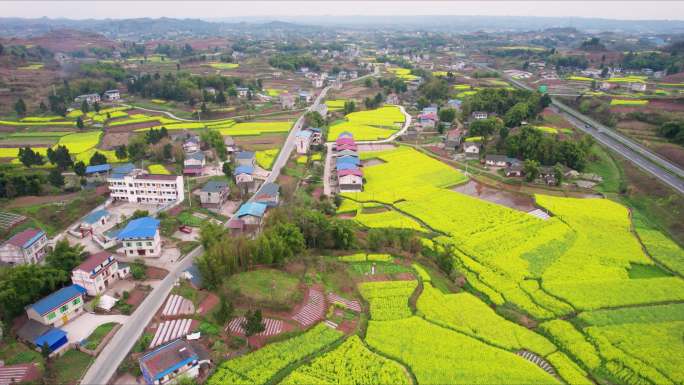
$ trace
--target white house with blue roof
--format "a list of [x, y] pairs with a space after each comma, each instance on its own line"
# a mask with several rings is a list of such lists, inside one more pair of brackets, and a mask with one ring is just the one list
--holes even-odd
[[80, 233], [82, 238], [84, 238], [89, 235], [93, 235], [93, 232], [101, 229], [107, 226], [109, 222], [111, 215], [109, 211], [105, 209], [101, 209], [92, 212], [85, 216], [82, 220], [80, 224], [78, 229]]
[[26, 307], [26, 311], [28, 318], [36, 321], [44, 325], [56, 327], [65, 324], [82, 313], [86, 289], [79, 285], [74, 284], [63, 288], [56, 291], [33, 304]]
[[123, 243], [124, 253], [126, 256], [157, 257], [161, 254], [161, 240], [159, 228], [160, 220], [150, 217], [143, 217], [132, 220], [128, 223], [124, 229], [117, 234], [117, 239]]

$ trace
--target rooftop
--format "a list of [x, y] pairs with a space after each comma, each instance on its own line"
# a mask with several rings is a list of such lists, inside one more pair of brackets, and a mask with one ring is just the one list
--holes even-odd
[[74, 271], [79, 270], [87, 272], [91, 272], [98, 266], [108, 261], [110, 257], [113, 257], [112, 253], [105, 251], [101, 251], [90, 256], [82, 263], [72, 270]]
[[84, 223], [93, 224], [99, 221], [101, 218], [106, 217], [110, 215], [109, 211], [105, 210], [106, 209], [102, 209], [100, 210], [94, 211], [84, 217], [83, 221]]
[[104, 172], [111, 170], [111, 165], [109, 164], [100, 164], [102, 165], [87, 166], [85, 172], [86, 174], [90, 174]]
[[296, 135], [296, 137], [303, 138], [310, 138], [312, 134], [312, 131], [306, 130], [300, 130]]
[[118, 233], [117, 238], [120, 240], [146, 238], [153, 238], [156, 234], [159, 227], [160, 221], [149, 216], [136, 219], [129, 222], [123, 230]]
[[151, 174], [142, 174], [137, 176], [136, 175], [135, 179], [144, 180], [160, 180], [175, 181], [177, 177], [176, 175]]
[[79, 285], [74, 284], [63, 288], [47, 296], [35, 303], [28, 306], [39, 314], [44, 315], [57, 308], [69, 301], [86, 293], [86, 289]]
[[228, 184], [226, 182], [220, 181], [208, 181], [201, 189], [202, 192], [218, 192], [220, 191], [228, 188]]
[[273, 183], [267, 183], [263, 185], [262, 184], [260, 191], [259, 190], [259, 195], [275, 195], [279, 193], [279, 187], [277, 184]]
[[236, 159], [251, 159], [255, 158], [255, 153], [250, 151], [242, 151], [237, 153], [236, 154]]
[[177, 339], [146, 354], [139, 359], [140, 367], [155, 381], [192, 361], [200, 359], [193, 347], [188, 341], [181, 339]]
[[265, 204], [254, 202], [249, 202], [242, 205], [237, 212], [236, 215], [239, 218], [243, 216], [249, 215], [258, 217], [262, 217], [267, 207]]
[[26, 248], [30, 247], [33, 243], [42, 237], [45, 233], [41, 230], [30, 228], [16, 234], [7, 241], [8, 243], [21, 248]]
[[233, 174], [235, 175], [244, 174], [249, 174], [249, 175], [253, 174], [254, 170], [254, 167], [250, 166], [239, 166], [237, 167], [236, 167]]

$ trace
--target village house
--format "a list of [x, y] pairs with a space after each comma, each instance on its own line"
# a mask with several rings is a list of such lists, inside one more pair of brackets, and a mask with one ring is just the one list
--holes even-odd
[[308, 153], [309, 149], [311, 143], [312, 131], [308, 130], [301, 130], [296, 134], [295, 138], [295, 142], [296, 150], [298, 154], [304, 154]]
[[447, 106], [450, 108], [452, 108], [458, 111], [460, 111], [462, 103], [462, 101], [458, 99], [450, 99], [449, 101], [448, 99]]
[[283, 109], [293, 109], [295, 106], [295, 96], [286, 92], [279, 95], [280, 102]]
[[183, 175], [188, 176], [192, 176], [197, 177], [202, 175], [204, 170], [202, 166], [198, 165], [188, 165], [190, 166], [185, 166], [183, 169]]
[[96, 165], [87, 166], [85, 170], [85, 176], [89, 181], [102, 180], [108, 175], [112, 168], [110, 164], [102, 164]]
[[437, 114], [433, 112], [424, 113], [426, 112], [419, 114], [418, 117], [418, 126], [422, 130], [430, 129], [434, 129], [436, 125], [437, 119]]
[[353, 70], [349, 72], [349, 78], [352, 79], [357, 79], [358, 77], [358, 71], [354, 70]]
[[267, 183], [262, 185], [258, 192], [253, 199], [255, 202], [265, 204], [268, 208], [275, 207], [279, 204], [279, 185], [272, 183]]
[[104, 96], [105, 100], [110, 101], [116, 101], [120, 100], [120, 92], [117, 88], [112, 90], [108, 90], [104, 92]]
[[446, 135], [445, 142], [445, 148], [451, 150], [456, 150], [460, 145], [462, 140], [463, 134], [459, 128], [454, 128], [456, 129], [449, 130]]
[[636, 82], [632, 82], [634, 83], [630, 83], [629, 87], [632, 91], [639, 92], [645, 92], [647, 88], [647, 87], [646, 83]]
[[236, 89], [238, 97], [240, 98], [244, 98], [248, 97], [250, 90], [249, 92], [249, 88], [245, 87], [237, 87]]
[[463, 152], [469, 157], [478, 157], [480, 152], [480, 148], [481, 146], [479, 142], [469, 142], [467, 141], [463, 143]]
[[107, 251], [102, 251], [89, 256], [84, 262], [72, 270], [71, 275], [72, 284], [78, 285], [84, 288], [89, 296], [95, 296], [103, 294], [111, 284], [120, 279], [124, 279], [130, 272], [128, 265], [119, 263], [113, 254]]
[[505, 169], [504, 173], [506, 177], [520, 177], [524, 175], [523, 166], [521, 163], [517, 162], [512, 164]]
[[207, 207], [218, 208], [222, 206], [227, 200], [229, 195], [229, 188], [227, 183], [222, 181], [209, 181], [201, 188], [200, 193], [200, 200], [202, 207]]
[[97, 102], [100, 102], [101, 99], [99, 94], [95, 93], [91, 94], [87, 94], [81, 95], [78, 96], [74, 99], [76, 103], [81, 104], [82, 104], [84, 100], [87, 104], [91, 105]]
[[311, 137], [311, 145], [321, 145], [322, 143], [322, 130], [319, 128], [314, 127], [310, 127], [306, 129], [312, 132]]
[[496, 167], [505, 167], [509, 165], [508, 158], [507, 156], [503, 155], [486, 155], [485, 158], [485, 163], [487, 166]]
[[191, 137], [186, 139], [183, 144], [183, 149], [185, 153], [192, 153], [196, 152], [200, 150], [200, 142], [199, 138], [195, 136], [191, 136]]
[[488, 118], [488, 113], [483, 111], [473, 111], [471, 115], [474, 120], [483, 120]]
[[205, 154], [201, 151], [198, 151], [193, 153], [186, 155], [184, 162], [184, 167], [193, 166], [197, 166], [204, 167], [206, 163], [206, 158]]
[[397, 105], [400, 104], [399, 96], [395, 93], [390, 93], [386, 98], [385, 104]]
[[238, 210], [235, 216], [244, 222], [245, 227], [256, 227], [260, 226], [265, 212], [267, 208], [266, 204], [255, 202], [249, 202], [242, 205]]
[[178, 175], [170, 175], [148, 174], [144, 170], [134, 169], [127, 174], [114, 172], [107, 178], [108, 187], [110, 192], [110, 196], [113, 200], [126, 201], [133, 203], [144, 203], [153, 204], [166, 203], [184, 200], [184, 186], [183, 177]]
[[139, 364], [144, 380], [147, 385], [162, 385], [174, 383], [181, 377], [191, 379], [198, 377], [203, 366], [208, 366], [211, 362], [207, 353], [200, 345], [183, 339], [177, 339], [161, 346], [139, 358]]
[[74, 284], [58, 290], [38, 301], [26, 307], [26, 311], [28, 318], [47, 326], [57, 327], [65, 324], [76, 317], [81, 314], [84, 303], [84, 296], [87, 290], [79, 285]]
[[358, 192], [363, 191], [363, 174], [361, 170], [357, 168], [348, 168], [350, 169], [337, 170], [338, 184], [340, 192]]
[[135, 256], [148, 257], [158, 257], [161, 253], [161, 239], [159, 229], [160, 221], [149, 216], [135, 219], [129, 222], [124, 229], [117, 234], [117, 239], [123, 243], [124, 255], [131, 257]]
[[309, 103], [311, 102], [312, 98], [312, 96], [310, 92], [306, 91], [303, 91], [299, 92], [299, 97], [300, 101], [301, 101], [308, 104]]
[[322, 88], [324, 84], [324, 80], [322, 78], [318, 77], [312, 79], [312, 86], [315, 88]]
[[100, 209], [92, 212], [85, 216], [78, 227], [78, 231], [80, 232], [82, 239], [89, 235], [92, 236], [95, 231], [102, 229], [108, 224], [111, 217], [110, 212], [104, 209]]
[[237, 147], [235, 141], [232, 137], [233, 136], [224, 136], [223, 138], [223, 142], [225, 147], [228, 154], [232, 154], [237, 151]]
[[245, 193], [253, 192], [256, 186], [255, 181], [253, 176], [254, 172], [254, 166], [246, 166], [242, 165], [235, 168], [234, 173], [235, 182], [239, 189]]
[[235, 158], [235, 163], [237, 167], [242, 166], [256, 167], [256, 157], [254, 152], [250, 151], [242, 151], [236, 153]]
[[6, 241], [0, 247], [0, 262], [11, 265], [30, 264], [40, 263], [47, 252], [48, 241], [47, 234], [41, 230], [33, 228], [29, 228], [16, 234]]

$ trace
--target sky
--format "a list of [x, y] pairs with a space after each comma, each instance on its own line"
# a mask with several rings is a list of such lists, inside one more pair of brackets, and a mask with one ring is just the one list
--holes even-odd
[[335, 16], [365, 15], [370, 16], [397, 15], [482, 15], [511, 16], [592, 17], [612, 19], [635, 20], [651, 19], [658, 20], [684, 20], [684, 1], [499, 1], [312, 1], [128, 1], [4, 1], [0, 2], [0, 17], [13, 17], [36, 18], [40, 17], [86, 19], [154, 17], [195, 18], [205, 19], [239, 17], [256, 17], [267, 18], [328, 15]]

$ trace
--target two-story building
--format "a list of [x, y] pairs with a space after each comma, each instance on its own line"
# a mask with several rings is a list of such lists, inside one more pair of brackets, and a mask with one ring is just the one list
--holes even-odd
[[100, 102], [101, 98], [99, 94], [95, 93], [91, 94], [87, 94], [81, 95], [78, 96], [74, 99], [76, 103], [83, 103], [84, 100], [87, 104], [91, 105], [97, 102]]
[[12, 265], [25, 264], [33, 264], [41, 262], [47, 251], [48, 241], [47, 234], [41, 230], [33, 228], [29, 228], [14, 235], [0, 246], [0, 262]]
[[200, 370], [203, 365], [209, 365], [211, 362], [207, 353], [202, 347], [184, 339], [177, 339], [148, 352], [139, 359], [139, 365], [146, 384], [151, 385], [164, 385], [176, 382], [181, 377], [192, 379], [199, 376]]
[[113, 172], [107, 179], [110, 196], [113, 200], [126, 201], [133, 203], [154, 204], [167, 203], [184, 200], [184, 184], [182, 176], [172, 175], [148, 174], [143, 170], [135, 169], [126, 174]]
[[84, 288], [89, 296], [96, 296], [104, 293], [109, 285], [120, 279], [125, 278], [131, 270], [127, 265], [119, 263], [113, 254], [107, 251], [102, 251], [89, 256], [84, 262], [72, 270], [71, 280], [73, 284], [79, 285]]
[[219, 208], [222, 204], [228, 200], [229, 192], [229, 188], [227, 183], [222, 181], [209, 181], [201, 188], [200, 193], [200, 199], [202, 207], [208, 207]]
[[148, 257], [158, 257], [161, 253], [161, 241], [159, 229], [160, 220], [150, 217], [144, 217], [131, 220], [124, 229], [117, 234], [117, 239], [122, 242], [125, 255], [131, 257], [135, 256]]
[[301, 130], [296, 134], [295, 138], [295, 142], [296, 150], [298, 154], [307, 154], [311, 145], [312, 131], [308, 130]]
[[47, 296], [37, 302], [26, 307], [26, 312], [29, 319], [34, 320], [44, 325], [56, 327], [65, 324], [82, 313], [82, 309], [84, 304], [84, 296], [87, 290], [79, 285], [74, 284], [58, 290]]
[[249, 202], [242, 205], [238, 210], [235, 216], [244, 222], [244, 226], [260, 226], [267, 207], [264, 203]]
[[286, 92], [279, 95], [280, 102], [283, 109], [293, 109], [295, 105], [295, 96]]
[[108, 90], [104, 92], [104, 96], [107, 101], [116, 101], [120, 100], [121, 96], [120, 97], [120, 92], [117, 88], [112, 90]]

